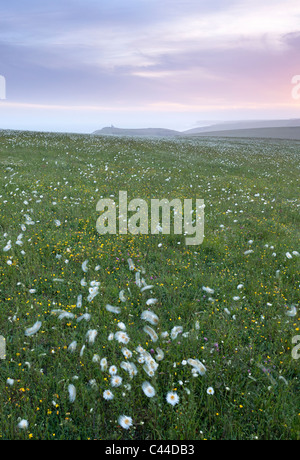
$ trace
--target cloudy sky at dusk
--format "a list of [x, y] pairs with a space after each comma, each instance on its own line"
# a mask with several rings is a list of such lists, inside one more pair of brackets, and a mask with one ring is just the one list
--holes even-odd
[[162, 127], [183, 130], [201, 125], [203, 120], [222, 120], [300, 118], [300, 102], [292, 98], [292, 76], [300, 74], [300, 0], [51, 0], [11, 0], [1, 5], [0, 20], [0, 74], [6, 78], [6, 100], [0, 100], [0, 128], [57, 131], [90, 132], [112, 124], [122, 128], [147, 127]]

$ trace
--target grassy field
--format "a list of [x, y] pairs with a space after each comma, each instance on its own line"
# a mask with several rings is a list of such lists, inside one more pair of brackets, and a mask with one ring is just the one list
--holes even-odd
[[[6, 359], [0, 360], [0, 439], [198, 440], [203, 439], [300, 439], [299, 360], [292, 356], [293, 338], [299, 335], [299, 310], [300, 284], [299, 269], [300, 213], [299, 175], [300, 146], [298, 142], [237, 139], [144, 139], [37, 133], [1, 132], [0, 140], [0, 333], [6, 340]], [[184, 235], [100, 235], [96, 229], [96, 204], [100, 198], [118, 197], [119, 190], [128, 191], [128, 199], [199, 198], [205, 201], [205, 239], [200, 246], [186, 246]], [[153, 325], [140, 316], [148, 309], [158, 316], [158, 323]], [[156, 331], [159, 339], [155, 342], [144, 329], [146, 325]]]

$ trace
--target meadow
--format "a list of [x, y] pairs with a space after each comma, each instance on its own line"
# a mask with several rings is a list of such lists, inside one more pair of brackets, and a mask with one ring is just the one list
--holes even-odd
[[[293, 351], [293, 338], [299, 336], [300, 260], [300, 202], [299, 187], [300, 143], [295, 141], [192, 138], [157, 139], [1, 131], [0, 140], [0, 333], [6, 340], [6, 358], [0, 360], [0, 439], [89, 440], [295, 440], [300, 438], [299, 360]], [[97, 203], [100, 198], [117, 198], [120, 190], [126, 190], [129, 198], [203, 199], [205, 203], [205, 238], [200, 246], [186, 246], [184, 235], [131, 235], [101, 235], [96, 231]]]

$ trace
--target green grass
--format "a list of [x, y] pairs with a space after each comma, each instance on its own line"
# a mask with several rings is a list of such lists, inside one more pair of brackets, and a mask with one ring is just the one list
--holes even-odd
[[[286, 141], [185, 139], [161, 140], [36, 133], [2, 132], [0, 138], [0, 334], [6, 338], [6, 360], [0, 360], [0, 439], [100, 439], [104, 440], [299, 439], [299, 361], [292, 357], [292, 338], [299, 335], [299, 257], [292, 251], [299, 251], [300, 232], [299, 197], [299, 143]], [[186, 246], [184, 235], [101, 235], [96, 232], [97, 200], [113, 195], [117, 203], [119, 190], [128, 191], [128, 199], [199, 198], [205, 201], [205, 239], [201, 246]], [[174, 339], [167, 337], [153, 343], [143, 329], [145, 323], [140, 317], [150, 297], [159, 301], [149, 308], [159, 316], [159, 326], [152, 326], [159, 334], [180, 325], [184, 330]], [[107, 337], [119, 330], [118, 322], [124, 322], [130, 340], [127, 346], [139, 373], [131, 379], [119, 365], [125, 360], [121, 350], [124, 345]], [[159, 346], [165, 353], [153, 377], [148, 376], [139, 362], [136, 349], [139, 345], [151, 353]], [[109, 366], [115, 364], [123, 381], [122, 387], [112, 388], [108, 371], [102, 371], [94, 355], [107, 358]], [[190, 358], [201, 360], [207, 370], [204, 376], [193, 377], [191, 364], [183, 364]], [[92, 280], [100, 282], [99, 293], [91, 303], [87, 300], [89, 284]], [[153, 289], [142, 292], [134, 280], [138, 270]], [[73, 312], [75, 318], [61, 320], [52, 313], [53, 308]], [[157, 392], [151, 400], [142, 391], [143, 381], [149, 381]], [[25, 330], [37, 321], [43, 322], [40, 331], [31, 337], [25, 336]], [[133, 423], [128, 431], [118, 424], [119, 415], [131, 416]], [[173, 407], [166, 400], [167, 392], [174, 390], [181, 400]], [[75, 385], [77, 393], [75, 402], [69, 402], [68, 387], [70, 383]], [[86, 341], [86, 332], [95, 328], [98, 334], [93, 344]], [[113, 401], [103, 400], [103, 391], [110, 388], [114, 392]], [[106, 304], [122, 307], [120, 315], [108, 312]], [[33, 219], [34, 225], [26, 224], [26, 230], [21, 230], [27, 214]], [[92, 316], [89, 322], [76, 320], [87, 311]], [[298, 308], [295, 317], [285, 315], [293, 304]], [[28, 430], [17, 428], [21, 418], [28, 421]], [[79, 293], [83, 296], [82, 309], [75, 307]], [[74, 340], [78, 348], [72, 354], [67, 348]], [[82, 263], [88, 259], [89, 271], [83, 274]], [[120, 290], [125, 290], [126, 302], [119, 301]], [[135, 270], [129, 271], [128, 258], [134, 260]], [[22, 233], [23, 246], [16, 245], [17, 236]], [[2, 251], [10, 239], [12, 246], [8, 252]], [[214, 290], [213, 295], [203, 291], [205, 285]], [[214, 395], [207, 395], [208, 387], [213, 387]], [[14, 379], [14, 385], [7, 384], [7, 378]], [[80, 285], [84, 276], [88, 285]]]

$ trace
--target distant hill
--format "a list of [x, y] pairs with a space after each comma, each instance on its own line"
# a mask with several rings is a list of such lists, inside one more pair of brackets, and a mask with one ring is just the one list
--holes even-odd
[[243, 138], [256, 138], [277, 139], [296, 140], [300, 140], [300, 127], [279, 127], [277, 128], [261, 128], [241, 129], [217, 131], [213, 131], [203, 132], [186, 135], [188, 137], [220, 137]]
[[153, 128], [131, 129], [124, 129], [118, 128], [111, 126], [113, 127], [106, 127], [96, 131], [91, 134], [96, 135], [102, 135], [125, 136], [131, 136], [154, 137], [173, 137], [182, 134], [178, 131], [168, 129], [158, 128]]
[[286, 120], [260, 120], [238, 121], [222, 122], [215, 124], [211, 124], [210, 126], [200, 127], [188, 130], [181, 133], [181, 135], [185, 135], [196, 134], [220, 131], [231, 130], [249, 129], [268, 128], [277, 128], [296, 127], [300, 127], [300, 119], [288, 119]]
[[200, 127], [184, 131], [179, 131], [161, 128], [122, 129], [113, 126], [109, 127], [105, 127], [92, 133], [92, 135], [97, 135], [104, 136], [108, 135], [113, 136], [150, 137], [188, 137], [192, 136], [219, 137], [260, 138], [283, 139], [300, 140], [300, 119], [289, 119], [285, 120], [257, 120], [220, 122], [208, 126]]

